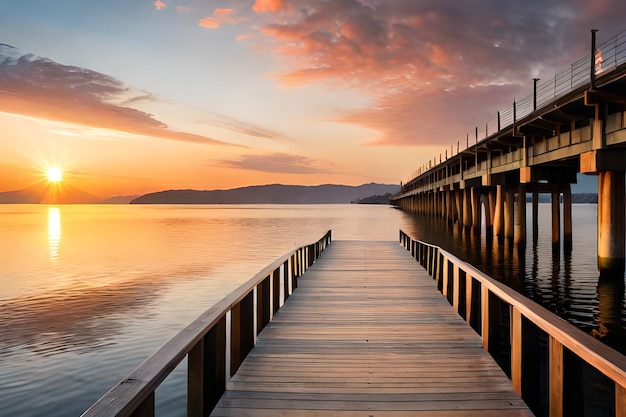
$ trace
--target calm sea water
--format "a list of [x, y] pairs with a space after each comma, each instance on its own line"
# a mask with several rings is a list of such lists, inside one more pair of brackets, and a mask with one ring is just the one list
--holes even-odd
[[[595, 206], [574, 206], [574, 255], [553, 258], [548, 220], [541, 221], [540, 240], [521, 249], [489, 240], [482, 236], [465, 236], [431, 219], [420, 219], [386, 206], [343, 205], [183, 206], [87, 205], [46, 206], [40, 205], [0, 205], [0, 416], [77, 416], [185, 325], [282, 254], [319, 238], [330, 228], [334, 239], [365, 240], [396, 240], [400, 228], [422, 239], [442, 245], [602, 339], [612, 345], [625, 333], [624, 285], [598, 285], [595, 252]], [[157, 412], [163, 416], [185, 415], [184, 364], [157, 391]], [[541, 207], [541, 217], [549, 220], [549, 206]]]

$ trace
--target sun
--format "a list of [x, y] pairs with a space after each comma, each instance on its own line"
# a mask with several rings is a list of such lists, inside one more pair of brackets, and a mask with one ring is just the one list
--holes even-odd
[[62, 181], [63, 177], [63, 173], [61, 169], [57, 167], [51, 167], [46, 170], [46, 176], [49, 182], [58, 182]]

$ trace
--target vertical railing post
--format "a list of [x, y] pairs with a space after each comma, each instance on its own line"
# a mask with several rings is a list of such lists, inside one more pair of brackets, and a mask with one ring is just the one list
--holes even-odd
[[615, 386], [615, 403], [616, 417], [626, 417], [626, 387], [620, 385], [616, 383]]
[[489, 297], [489, 289], [481, 282], [481, 333], [483, 349], [489, 352], [489, 330], [490, 326]]
[[472, 276], [466, 272], [466, 306], [465, 304], [466, 310], [466, 322], [471, 325], [472, 313], [471, 315], [472, 309], [473, 293]]
[[459, 268], [456, 264], [453, 267], [453, 287], [452, 285], [453, 291], [452, 297], [453, 303], [453, 307], [458, 314], [459, 311], [459, 293], [460, 281], [459, 283], [460, 277]]
[[290, 284], [295, 271], [294, 262], [296, 257], [294, 253], [290, 258], [284, 265], [284, 270], [283, 293], [283, 298], [285, 302], [290, 295]]
[[522, 331], [522, 316], [520, 311], [516, 306], [511, 306], [510, 323], [510, 330], [511, 334], [510, 338], [511, 346], [511, 378], [514, 391], [521, 396], [522, 394], [522, 380], [523, 374], [522, 365], [523, 355], [522, 348], [523, 350], [522, 339], [523, 336]]
[[[447, 261], [444, 265], [444, 272], [441, 280], [442, 280], [442, 293], [446, 298], [447, 296], [447, 292], [449, 276], [448, 269]], [[437, 277], [436, 281], [437, 287], [439, 284], [439, 280]]]
[[564, 372], [563, 349], [563, 345], [551, 336], [549, 336], [549, 417], [563, 417], [563, 376]]
[[243, 361], [254, 345], [254, 294], [251, 290], [241, 301], [234, 306], [231, 311], [231, 349], [230, 372], [230, 377], [234, 376]]
[[224, 392], [226, 380], [225, 376], [226, 372], [225, 364], [226, 358], [226, 319], [224, 315], [193, 348], [188, 355], [188, 393], [187, 408], [189, 417], [204, 417], [211, 412]]
[[271, 275], [268, 275], [257, 287], [257, 329], [256, 334], [258, 335], [269, 322], [270, 320], [270, 296], [271, 298], [270, 287]]
[[136, 408], [134, 412], [131, 415], [131, 417], [155, 417], [155, 394], [153, 391], [141, 404], [140, 406]]
[[273, 315], [277, 313], [281, 305], [281, 285], [280, 280], [281, 270], [282, 266], [277, 269], [273, 271], [272, 277], [273, 281], [273, 289], [272, 287], [273, 295], [273, 302], [272, 309]]

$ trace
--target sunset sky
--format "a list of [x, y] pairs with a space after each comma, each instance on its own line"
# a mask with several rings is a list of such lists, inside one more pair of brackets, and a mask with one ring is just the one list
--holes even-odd
[[626, 29], [626, 2], [622, 0], [429, 0], [104, 0], [0, 0], [0, 192], [23, 189], [45, 178], [46, 167], [60, 166], [64, 182], [100, 197], [146, 193], [166, 189], [220, 189], [272, 183], [315, 185], [329, 183], [356, 185], [368, 182], [400, 183], [417, 168], [495, 117], [497, 111], [509, 108], [514, 98], [531, 94], [533, 77], [547, 79], [589, 52], [591, 28], [598, 29], [599, 43]]

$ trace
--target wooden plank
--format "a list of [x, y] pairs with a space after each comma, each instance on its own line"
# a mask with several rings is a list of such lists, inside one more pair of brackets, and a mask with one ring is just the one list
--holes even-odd
[[297, 289], [260, 334], [256, 345], [227, 385], [227, 389], [211, 416], [320, 416], [324, 415], [351, 416], [375, 415], [380, 416], [528, 416], [532, 415], [496, 362], [482, 349], [481, 339], [462, 319], [437, 290], [434, 282], [403, 247], [394, 242], [374, 242], [341, 241], [333, 243], [299, 280]]

